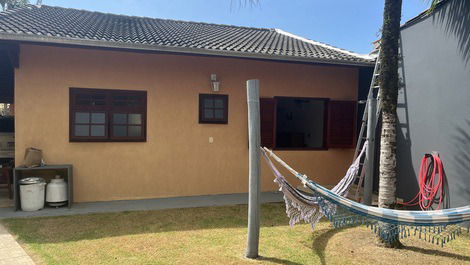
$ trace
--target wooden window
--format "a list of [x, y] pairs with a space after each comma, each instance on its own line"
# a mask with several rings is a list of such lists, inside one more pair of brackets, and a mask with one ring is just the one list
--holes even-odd
[[146, 102], [146, 94], [129, 92], [113, 93], [111, 94], [112, 110], [110, 120], [111, 138], [115, 140], [135, 140], [144, 139], [145, 133]]
[[70, 88], [70, 141], [146, 141], [146, 91], [109, 90], [105, 89], [92, 89]]
[[228, 124], [228, 95], [208, 94], [199, 94], [199, 123], [207, 123], [224, 124]]
[[357, 104], [355, 101], [330, 101], [328, 109], [328, 135], [327, 137], [328, 147], [333, 148], [351, 148], [355, 146], [356, 140], [356, 126]]

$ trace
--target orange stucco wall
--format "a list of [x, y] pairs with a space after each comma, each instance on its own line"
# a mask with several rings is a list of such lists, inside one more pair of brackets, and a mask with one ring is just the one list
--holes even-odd
[[[356, 100], [358, 71], [354, 68], [284, 63], [226, 58], [137, 53], [83, 49], [21, 45], [20, 68], [16, 70], [15, 88], [16, 150], [17, 164], [21, 164], [25, 148], [32, 146], [43, 149], [45, 160], [51, 164], [70, 163], [74, 165], [74, 199], [79, 202], [214, 194], [241, 193], [247, 191], [247, 116], [245, 83], [247, 79], [256, 78], [260, 80], [262, 97], [283, 96], [321, 97], [336, 99]], [[147, 128], [147, 142], [133, 143], [69, 143], [69, 87], [144, 90], [148, 91]], [[352, 158], [352, 149], [331, 149], [326, 151], [283, 151], [278, 154], [296, 168], [324, 184], [334, 184], [343, 176]], [[210, 93], [210, 73], [216, 73], [221, 83], [221, 93], [229, 95], [229, 123], [225, 125], [198, 124], [198, 93]], [[262, 191], [275, 190], [271, 174], [263, 162], [262, 175]], [[209, 143], [209, 137], [213, 137], [214, 143]]]

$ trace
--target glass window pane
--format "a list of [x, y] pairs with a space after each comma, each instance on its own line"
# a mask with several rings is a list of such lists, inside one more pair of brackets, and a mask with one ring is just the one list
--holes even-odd
[[105, 126], [103, 125], [92, 125], [91, 128], [91, 136], [105, 136]]
[[127, 114], [119, 114], [115, 113], [114, 115], [113, 113], [113, 123], [116, 124], [127, 124]]
[[140, 125], [141, 123], [141, 114], [129, 114], [129, 122], [127, 123], [131, 124]]
[[214, 117], [214, 113], [213, 115], [214, 111], [211, 109], [205, 109], [204, 112], [204, 118], [207, 119], [213, 119]]
[[215, 118], [218, 119], [223, 119], [224, 117], [224, 111], [221, 109], [216, 109], [215, 112]]
[[215, 108], [223, 108], [224, 106], [224, 101], [221, 99], [216, 99], [215, 98], [214, 103]]
[[75, 123], [89, 123], [90, 119], [89, 120], [90, 113], [84, 112], [76, 112], [75, 115]]
[[141, 126], [129, 126], [129, 136], [133, 137], [137, 137], [141, 136]]
[[91, 116], [91, 123], [97, 123], [104, 124], [105, 122], [105, 113], [92, 113]]
[[204, 98], [204, 108], [212, 108], [214, 103], [213, 100], [214, 99], [210, 99], [206, 98], [205, 100]]
[[89, 125], [75, 125], [74, 128], [74, 135], [77, 136], [89, 136]]
[[122, 137], [128, 136], [127, 135], [127, 126], [123, 126], [122, 125], [118, 126], [113, 126], [113, 136]]

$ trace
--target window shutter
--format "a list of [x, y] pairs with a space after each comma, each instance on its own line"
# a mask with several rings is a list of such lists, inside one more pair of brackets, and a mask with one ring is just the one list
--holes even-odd
[[261, 136], [261, 146], [269, 148], [275, 148], [275, 137], [276, 115], [276, 100], [273, 98], [260, 98], [260, 118], [261, 126], [260, 124]]
[[327, 142], [329, 148], [350, 148], [354, 147], [356, 140], [356, 127], [357, 103], [354, 101], [330, 101], [328, 104], [328, 129]]
[[133, 91], [123, 90], [101, 89], [70, 88], [69, 133], [69, 140], [72, 142], [78, 141], [111, 142], [130, 141], [139, 142], [146, 141], [146, 130], [147, 92], [134, 90]]

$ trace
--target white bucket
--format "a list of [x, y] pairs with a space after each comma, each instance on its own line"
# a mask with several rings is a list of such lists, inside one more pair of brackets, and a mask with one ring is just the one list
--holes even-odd
[[36, 211], [44, 208], [45, 194], [45, 189], [46, 183], [37, 183], [39, 184], [20, 185], [20, 195], [21, 209], [24, 211]]

